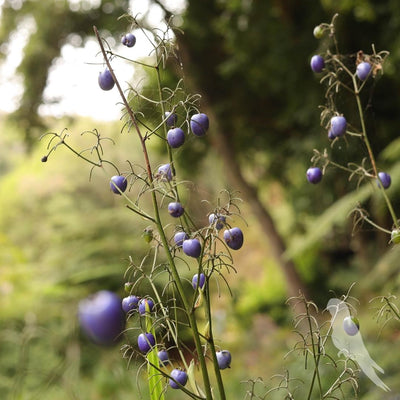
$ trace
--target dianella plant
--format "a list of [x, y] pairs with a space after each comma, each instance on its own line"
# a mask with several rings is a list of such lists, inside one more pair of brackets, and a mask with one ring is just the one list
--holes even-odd
[[[66, 148], [91, 166], [90, 176], [98, 169], [111, 172], [105, 186], [112, 196], [121, 196], [134, 221], [148, 221], [142, 236], [150, 249], [144, 259], [138, 261], [131, 255], [125, 275], [124, 297], [104, 289], [81, 301], [78, 314], [81, 327], [89, 339], [100, 345], [121, 344], [121, 352], [129, 365], [141, 365], [137, 376], [147, 376], [150, 399], [162, 400], [168, 393], [178, 389], [194, 399], [226, 398], [221, 371], [230, 367], [232, 354], [214, 338], [211, 288], [215, 287], [229, 295], [225, 273], [234, 272], [232, 252], [241, 249], [244, 239], [242, 229], [234, 224], [243, 225], [238, 204], [240, 200], [227, 191], [223, 191], [205, 216], [208, 223], [200, 227], [193, 218], [182, 194], [187, 183], [180, 181], [176, 160], [178, 149], [191, 140], [203, 140], [210, 127], [209, 117], [201, 111], [201, 97], [185, 92], [185, 82], [181, 79], [175, 87], [166, 87], [162, 79], [162, 70], [176, 57], [173, 31], [169, 25], [164, 31], [143, 29], [134, 18], [130, 31], [140, 31], [148, 42], [152, 52], [145, 62], [117, 54], [94, 26], [94, 33], [99, 45], [102, 69], [98, 76], [99, 91], [118, 90], [123, 107], [122, 116], [122, 133], [132, 136], [132, 146], [141, 147], [142, 159], [110, 161], [104, 153], [104, 142], [111, 140], [96, 130], [81, 133], [92, 138], [92, 145], [86, 149], [77, 149], [70, 144], [68, 131], [46, 133], [43, 138], [48, 139], [48, 153], [41, 160], [46, 163], [55, 150], [61, 147]], [[143, 67], [157, 84], [156, 96], [150, 98], [124, 82], [130, 77], [117, 76], [112, 64], [117, 59]], [[163, 163], [155, 163], [149, 144], [157, 141], [163, 149]], [[129, 32], [120, 39], [123, 45], [131, 49], [136, 43], [136, 34]], [[186, 278], [189, 269], [192, 279]]]

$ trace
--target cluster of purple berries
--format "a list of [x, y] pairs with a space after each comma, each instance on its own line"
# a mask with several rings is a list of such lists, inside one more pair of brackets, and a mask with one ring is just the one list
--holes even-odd
[[[331, 140], [341, 137], [346, 134], [347, 125], [347, 121], [345, 117], [341, 115], [336, 115], [331, 118], [328, 133], [328, 138]], [[365, 81], [371, 73], [372, 67], [370, 63], [365, 61], [362, 61], [357, 65], [355, 74], [361, 81]], [[313, 184], [317, 184], [322, 180], [323, 174], [322, 170], [318, 167], [313, 166], [306, 171], [306, 176], [308, 181]], [[323, 71], [325, 67], [325, 61], [323, 57], [319, 55], [314, 55], [311, 59], [310, 65], [313, 72], [319, 73]], [[379, 172], [376, 180], [378, 187], [382, 186], [386, 190], [391, 184], [391, 179], [390, 175], [384, 172]], [[314, 36], [319, 37], [321, 33], [319, 27], [315, 27]]]
[[[177, 114], [173, 112], [165, 112], [165, 121], [166, 125], [170, 128], [167, 133], [167, 142], [171, 148], [179, 148], [184, 144], [185, 140], [185, 133], [182, 128], [176, 126], [178, 119]], [[209, 119], [207, 115], [203, 113], [197, 113], [191, 116], [190, 123], [190, 128], [193, 134], [199, 137], [204, 136], [209, 128]]]
[[[93, 343], [104, 345], [113, 345], [120, 340], [125, 330], [127, 318], [136, 312], [141, 316], [149, 316], [155, 312], [154, 300], [130, 294], [122, 299], [113, 292], [102, 290], [83, 300], [79, 304], [78, 317], [82, 330]], [[227, 226], [226, 216], [218, 213], [209, 214], [210, 227], [218, 232], [226, 227], [223, 236], [224, 243], [231, 249], [236, 250], [241, 248], [244, 240], [243, 233], [240, 228]], [[173, 110], [164, 113], [165, 125], [169, 128], [166, 139], [170, 148], [180, 148], [185, 142], [185, 131], [178, 125], [178, 115]], [[175, 246], [182, 249], [183, 253], [191, 257], [197, 258], [202, 255], [202, 244], [198, 238], [189, 236], [185, 231], [178, 231], [174, 236]], [[191, 116], [189, 123], [190, 130], [196, 137], [203, 137], [209, 129], [209, 119], [206, 114], [198, 112]], [[150, 332], [141, 332], [137, 338], [137, 348], [139, 352], [145, 355], [159, 346], [156, 339], [154, 331]], [[179, 368], [174, 368], [170, 374], [169, 384], [171, 388], [176, 389], [186, 385], [188, 378], [188, 373]], [[109, 184], [111, 191], [120, 196], [127, 190], [128, 184], [127, 177], [119, 174], [111, 177]], [[106, 68], [98, 75], [98, 83], [101, 89], [107, 91], [111, 90], [115, 84], [112, 71]], [[154, 177], [168, 183], [173, 180], [173, 170], [170, 163], [165, 163], [159, 167]], [[204, 272], [200, 271], [193, 275], [192, 282], [193, 291], [201, 293], [205, 289], [208, 278]], [[231, 353], [227, 350], [217, 351], [215, 355], [220, 369], [229, 368], [231, 363]], [[185, 212], [183, 205], [178, 201], [171, 201], [167, 207], [169, 215], [176, 219], [183, 216]], [[127, 47], [133, 47], [136, 43], [136, 37], [131, 32], [121, 37], [121, 43]], [[161, 367], [166, 366], [170, 362], [167, 350], [161, 347], [157, 354]], [[153, 238], [152, 230], [147, 230], [145, 238], [149, 243]], [[131, 283], [125, 285], [126, 290], [130, 290]]]

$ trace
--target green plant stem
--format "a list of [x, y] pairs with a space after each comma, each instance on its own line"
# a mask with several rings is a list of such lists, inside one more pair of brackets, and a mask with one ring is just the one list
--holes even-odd
[[206, 336], [209, 344], [211, 352], [216, 380], [217, 380], [217, 384], [221, 400], [226, 400], [225, 391], [220, 369], [218, 363], [216, 355], [216, 350], [212, 330], [212, 318], [211, 309], [210, 294], [208, 284], [206, 285], [205, 292], [206, 316], [208, 323], [208, 327], [210, 334]]
[[[368, 153], [369, 157], [375, 176], [380, 180], [378, 176], [378, 172], [376, 164], [375, 157], [372, 150], [372, 147], [368, 138], [365, 122], [364, 114], [360, 97], [360, 91], [357, 84], [356, 78], [354, 74], [352, 74], [352, 77], [356, 101], [359, 114], [362, 132], [362, 137], [367, 148]], [[399, 225], [398, 220], [390, 200], [387, 195], [383, 186], [381, 182], [380, 189], [385, 201], [392, 218], [395, 227], [398, 229]]]
[[148, 176], [152, 203], [155, 215], [154, 220], [162, 243], [164, 247], [172, 275], [183, 305], [188, 317], [190, 326], [193, 332], [193, 336], [199, 361], [207, 400], [212, 400], [212, 396], [211, 387], [204, 355], [202, 350], [202, 346], [195, 316], [186, 297], [184, 289], [172, 255], [169, 249], [169, 245], [163, 227], [160, 216], [156, 193], [154, 189], [154, 185], [149, 156], [147, 151], [146, 140], [142, 135], [133, 112], [127, 100], [116, 76], [107, 57], [103, 44], [96, 26], [93, 27], [97, 39], [100, 46], [103, 57], [114, 80], [122, 100], [141, 143], [146, 169]]
[[311, 338], [312, 352], [314, 363], [314, 369], [313, 376], [307, 400], [311, 400], [312, 390], [314, 386], [315, 379], [317, 378], [320, 395], [321, 399], [322, 399], [323, 394], [321, 382], [319, 372], [320, 348], [320, 342], [319, 344], [320, 339], [318, 337], [318, 342], [317, 346], [318, 350], [318, 354], [316, 354], [316, 349], [315, 351], [316, 345], [314, 339], [314, 334], [311, 322], [311, 316], [310, 316], [308, 304], [306, 302], [306, 308], [308, 325], [309, 329], [310, 336]]

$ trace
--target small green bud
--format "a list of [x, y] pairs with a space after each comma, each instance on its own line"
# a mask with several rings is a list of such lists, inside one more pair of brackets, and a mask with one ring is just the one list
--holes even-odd
[[150, 243], [152, 241], [153, 237], [153, 230], [150, 228], [146, 228], [143, 233], [143, 237], [146, 242], [146, 243]]
[[391, 233], [391, 242], [395, 243], [396, 244], [400, 243], [400, 230], [398, 229], [393, 229]]
[[316, 39], [321, 39], [323, 35], [324, 31], [322, 27], [319, 25], [315, 27], [313, 31], [313, 34]]

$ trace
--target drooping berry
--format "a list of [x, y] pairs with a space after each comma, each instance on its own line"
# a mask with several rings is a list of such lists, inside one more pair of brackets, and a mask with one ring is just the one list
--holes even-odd
[[242, 247], [244, 239], [243, 234], [243, 233], [240, 228], [236, 227], [232, 228], [224, 231], [223, 237], [225, 242], [227, 246], [234, 250], [238, 250]]
[[330, 129], [334, 137], [339, 137], [344, 135], [346, 131], [347, 126], [347, 122], [344, 116], [335, 116], [331, 118], [331, 125]]
[[116, 194], [120, 194], [126, 190], [127, 186], [127, 180], [124, 176], [116, 175], [118, 176], [113, 176], [110, 181], [110, 187], [112, 191]]
[[377, 179], [377, 183], [378, 187], [380, 187], [380, 183], [382, 183], [382, 187], [385, 189], [389, 188], [391, 184], [391, 176], [388, 174], [384, 172], [379, 172], [378, 175], [379, 179]]
[[140, 315], [145, 315], [147, 311], [148, 312], [150, 313], [152, 312], [154, 307], [154, 303], [153, 300], [145, 298], [144, 298], [140, 300], [138, 304], [138, 310]]
[[193, 276], [192, 281], [192, 286], [194, 290], [196, 290], [198, 286], [198, 282], [200, 282], [199, 287], [201, 289], [203, 289], [205, 284], [206, 278], [204, 273], [200, 273], [200, 274], [197, 273]]
[[176, 113], [171, 112], [167, 111], [166, 113], [165, 111], [165, 122], [168, 127], [174, 127], [176, 124], [178, 120], [178, 117]]
[[116, 294], [106, 290], [102, 290], [87, 298], [79, 302], [78, 310], [79, 322], [84, 333], [94, 342], [101, 345], [112, 345], [118, 342], [125, 327], [125, 316], [122, 307], [120, 298]]
[[313, 34], [316, 39], [321, 39], [323, 35], [324, 31], [324, 29], [319, 25], [317, 26], [313, 29]]
[[356, 74], [358, 78], [362, 81], [366, 80], [369, 75], [371, 71], [371, 64], [367, 62], [362, 62], [357, 66], [356, 70]]
[[217, 230], [221, 230], [225, 225], [226, 221], [226, 219], [225, 215], [215, 214], [213, 213], [209, 215], [209, 223], [210, 225], [214, 225], [215, 223], [215, 227]]
[[155, 345], [155, 338], [153, 334], [149, 332], [145, 333], [142, 333], [139, 335], [137, 340], [139, 349], [141, 353], [147, 354]]
[[352, 336], [356, 335], [359, 331], [360, 324], [359, 323], [358, 319], [352, 316], [348, 316], [344, 318], [343, 323], [343, 328], [346, 333], [350, 336]]
[[207, 115], [203, 113], [197, 113], [199, 114], [195, 114], [191, 117], [190, 124], [191, 130], [195, 136], [204, 136], [206, 133], [209, 127], [209, 119]]
[[129, 33], [125, 35], [121, 38], [121, 43], [126, 46], [128, 47], [132, 47], [135, 45], [136, 41], [136, 36], [131, 33]]
[[157, 172], [157, 176], [161, 177], [162, 180], [171, 181], [172, 179], [172, 171], [171, 166], [168, 162], [167, 164], [163, 164], [159, 167]]
[[174, 236], [174, 241], [177, 247], [182, 247], [183, 241], [189, 239], [189, 236], [183, 231], [178, 231]]
[[115, 83], [115, 82], [109, 70], [107, 69], [103, 70], [105, 71], [99, 73], [98, 80], [99, 85], [101, 89], [106, 91], [110, 90], [114, 87]]
[[201, 246], [200, 241], [196, 238], [192, 239], [188, 239], [183, 241], [182, 245], [182, 249], [185, 254], [192, 257], [197, 258], [200, 256], [201, 252]]
[[306, 175], [307, 179], [310, 183], [315, 184], [319, 183], [321, 180], [323, 175], [321, 169], [317, 167], [311, 167], [307, 170]]
[[123, 309], [125, 313], [127, 313], [132, 310], [137, 309], [139, 300], [140, 300], [139, 297], [138, 297], [134, 295], [130, 295], [122, 299], [122, 309]]
[[163, 349], [164, 350], [160, 350], [157, 355], [158, 355], [158, 359], [160, 360], [160, 364], [161, 366], [165, 366], [168, 365], [169, 359], [168, 353], [167, 351]]
[[184, 209], [180, 202], [172, 202], [168, 204], [168, 211], [170, 215], [176, 218], [177, 218], [183, 215], [184, 211]]
[[221, 351], [217, 351], [216, 354], [218, 365], [221, 370], [223, 369], [230, 368], [231, 360], [231, 353], [227, 350], [223, 350]]
[[171, 378], [169, 380], [169, 384], [171, 388], [175, 389], [179, 389], [181, 384], [181, 386], [185, 386], [187, 382], [188, 378], [188, 376], [186, 372], [180, 369], [175, 369], [170, 373]]
[[184, 131], [180, 128], [171, 128], [167, 133], [167, 140], [170, 147], [174, 148], [178, 148], [184, 144], [185, 140], [185, 135]]
[[314, 55], [311, 59], [310, 64], [312, 71], [318, 73], [322, 72], [325, 66], [325, 62], [322, 56], [318, 55]]

